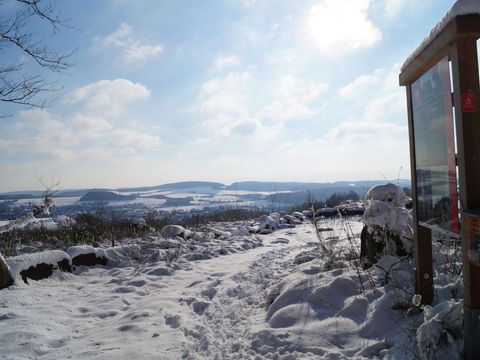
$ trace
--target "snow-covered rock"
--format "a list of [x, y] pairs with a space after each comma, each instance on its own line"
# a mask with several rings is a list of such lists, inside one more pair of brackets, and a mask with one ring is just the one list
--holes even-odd
[[10, 269], [10, 273], [16, 283], [20, 278], [25, 282], [29, 279], [37, 280], [49, 277], [55, 269], [59, 269], [63, 271], [71, 271], [71, 263], [70, 256], [63, 251], [57, 250], [51, 250], [30, 254], [26, 254], [8, 258], [5, 260]]
[[176, 237], [180, 237], [181, 238], [186, 239], [192, 236], [192, 232], [179, 225], [167, 225], [162, 228], [161, 233], [162, 236], [168, 239], [171, 239]]
[[138, 217], [137, 218], [133, 218], [131, 221], [132, 225], [133, 225], [139, 229], [142, 229], [146, 227], [146, 222], [144, 218]]
[[284, 219], [287, 224], [300, 225], [302, 222], [299, 218], [292, 215], [285, 215], [280, 219]]
[[248, 227], [244, 226], [240, 226], [242, 227], [231, 227], [225, 229], [225, 231], [231, 234], [231, 236], [250, 236], [251, 234]]
[[12, 281], [12, 276], [11, 278], [10, 270], [1, 253], [0, 254], [0, 289], [2, 289], [11, 285]]
[[318, 217], [324, 216], [322, 217], [328, 217], [337, 216], [338, 214], [338, 212], [336, 208], [326, 207], [315, 210], [315, 215]]
[[295, 217], [301, 221], [305, 221], [304, 220], [305, 217], [303, 213], [299, 212], [293, 212], [291, 215]]
[[93, 266], [98, 264], [102, 265], [106, 265], [108, 260], [105, 250], [100, 248], [95, 248], [91, 246], [73, 246], [68, 249], [67, 252], [71, 259], [71, 261], [74, 266], [78, 266], [82, 265], [87, 266]]
[[0, 227], [0, 233], [6, 232], [16, 228], [22, 228], [29, 224], [30, 223], [36, 221], [36, 219], [33, 214], [33, 212], [28, 212], [28, 213], [22, 216], [18, 217], [14, 220], [9, 221], [9, 223]]
[[259, 233], [264, 234], [268, 234], [278, 229], [278, 227], [280, 220], [280, 215], [277, 213], [273, 213], [269, 215], [263, 215], [256, 219], [255, 222], [254, 229]]
[[208, 227], [206, 230], [214, 235], [214, 238], [222, 238], [224, 239], [229, 237], [233, 234], [231, 232], [227, 230], [225, 231], [212, 227]]
[[67, 227], [76, 225], [76, 221], [70, 217], [65, 215], [59, 215], [55, 217], [54, 216], [53, 221], [56, 223], [61, 227]]

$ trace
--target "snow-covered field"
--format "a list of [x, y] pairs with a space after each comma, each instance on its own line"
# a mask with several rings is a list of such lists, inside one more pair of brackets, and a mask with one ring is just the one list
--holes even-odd
[[26, 284], [17, 280], [14, 286], [0, 291], [0, 358], [5, 359], [307, 359], [393, 358], [397, 359], [414, 358], [418, 353], [415, 340], [417, 326], [423, 322], [423, 313], [406, 316], [406, 309], [400, 309], [402, 295], [396, 291], [386, 292], [381, 275], [373, 270], [369, 273], [354, 267], [347, 252], [358, 251], [359, 235], [363, 224], [360, 218], [322, 220], [320, 227], [324, 241], [343, 253], [334, 264], [331, 259], [319, 257], [316, 234], [312, 224], [308, 223], [262, 235], [221, 237], [204, 244], [200, 236], [188, 245], [191, 251], [186, 251], [174, 262], [166, 262], [154, 239], [144, 239], [106, 251], [113, 260], [108, 266], [79, 267], [72, 273], [55, 272], [51, 278]]

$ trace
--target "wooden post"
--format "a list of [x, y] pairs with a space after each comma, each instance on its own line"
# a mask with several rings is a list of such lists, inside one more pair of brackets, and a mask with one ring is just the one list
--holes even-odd
[[[474, 252], [469, 247], [468, 241], [473, 241], [472, 229], [475, 229], [475, 236], [479, 236], [480, 210], [480, 136], [480, 90], [476, 41], [480, 38], [480, 14], [473, 13], [465, 15], [457, 15], [412, 58], [405, 64], [399, 77], [400, 85], [407, 86], [407, 94], [410, 137], [410, 147], [412, 164], [412, 190], [416, 190], [417, 185], [415, 157], [415, 150], [412, 115], [411, 85], [447, 54], [451, 61], [454, 93], [455, 123], [457, 143], [457, 157], [461, 215], [461, 229], [463, 260], [464, 292], [464, 315], [465, 357], [469, 359], [480, 359], [480, 262], [478, 251]], [[424, 242], [431, 237], [431, 231], [418, 224], [417, 209], [414, 209], [415, 253], [417, 264], [417, 291], [422, 294], [422, 286], [430, 288], [429, 280], [429, 267], [423, 267], [424, 257], [431, 257], [431, 249]], [[413, 192], [414, 200], [418, 199], [416, 192]]]
[[[460, 188], [460, 196], [463, 212], [471, 212], [480, 209], [480, 114], [479, 110], [466, 112], [462, 107], [462, 94], [474, 94], [478, 105], [479, 85], [478, 62], [477, 56], [476, 37], [466, 37], [459, 40], [452, 45], [451, 53], [454, 87], [454, 96], [458, 153], [458, 165]], [[470, 261], [468, 244], [466, 240], [468, 236], [468, 228], [466, 222], [466, 216], [462, 216], [462, 235], [464, 290], [464, 298], [465, 354], [467, 359], [480, 359], [480, 267]]]

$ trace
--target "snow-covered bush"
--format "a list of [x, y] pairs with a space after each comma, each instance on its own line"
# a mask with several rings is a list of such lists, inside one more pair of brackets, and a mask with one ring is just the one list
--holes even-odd
[[457, 302], [453, 301], [442, 302], [433, 307], [425, 306], [424, 311], [424, 323], [418, 328], [416, 336], [420, 353], [423, 359], [427, 360], [440, 359], [450, 359], [448, 360], [460, 359], [463, 347], [463, 302]]
[[367, 193], [365, 197], [367, 206], [364, 215], [364, 220], [365, 226], [362, 232], [362, 257], [367, 259], [367, 266], [376, 262], [382, 255], [405, 256], [411, 255], [413, 235], [412, 226], [412, 217], [409, 211], [405, 207], [407, 200], [405, 193], [401, 187], [391, 183], [381, 185], [377, 185], [371, 188]]

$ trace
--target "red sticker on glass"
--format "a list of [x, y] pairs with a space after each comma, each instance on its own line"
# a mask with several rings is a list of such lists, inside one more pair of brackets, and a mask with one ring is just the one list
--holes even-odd
[[461, 95], [462, 107], [462, 112], [468, 113], [473, 112], [477, 112], [477, 98], [475, 93], [464, 93]]

